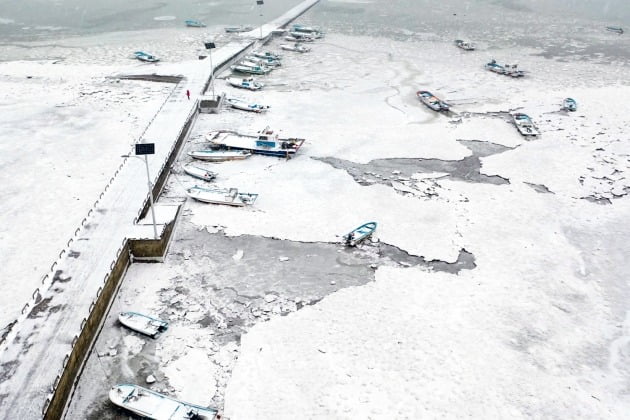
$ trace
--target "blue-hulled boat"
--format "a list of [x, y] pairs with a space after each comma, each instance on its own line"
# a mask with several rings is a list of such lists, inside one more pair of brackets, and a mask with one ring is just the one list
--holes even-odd
[[254, 154], [258, 154], [267, 156], [284, 157], [288, 158], [294, 155], [300, 148], [303, 144], [305, 140], [296, 138], [281, 138], [268, 127], [260, 131], [256, 136], [239, 134], [234, 132], [218, 131], [213, 132], [207, 135], [206, 139], [214, 144], [223, 148], [248, 151]]
[[155, 56], [145, 52], [141, 51], [136, 51], [138, 52], [134, 52], [134, 55], [138, 60], [146, 62], [150, 62], [154, 63], [159, 61], [159, 58], [155, 57]]
[[566, 111], [576, 111], [577, 109], [577, 103], [574, 99], [570, 98], [565, 98], [563, 101], [562, 109]]
[[191, 19], [185, 21], [186, 26], [191, 27], [202, 28], [207, 26], [202, 22], [197, 20], [193, 20]]
[[213, 408], [205, 407], [177, 400], [173, 398], [139, 386], [131, 384], [120, 384], [112, 387], [109, 392], [109, 398], [112, 403], [129, 411], [143, 418], [158, 420], [191, 420], [195, 419], [212, 420], [219, 419], [218, 410]]
[[611, 32], [614, 32], [620, 34], [620, 35], [624, 33], [624, 32], [623, 28], [614, 26], [607, 26], [606, 29]]
[[417, 96], [420, 100], [424, 104], [431, 109], [438, 112], [443, 111], [449, 111], [450, 105], [436, 97], [431, 92], [422, 90], [417, 92]]
[[356, 246], [359, 243], [372, 235], [375, 230], [377, 226], [377, 222], [367, 222], [343, 236], [346, 245], [352, 247]]

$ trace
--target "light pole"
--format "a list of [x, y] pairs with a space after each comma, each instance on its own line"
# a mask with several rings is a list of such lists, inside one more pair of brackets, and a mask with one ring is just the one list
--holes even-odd
[[212, 90], [212, 94], [213, 100], [216, 100], [214, 88], [214, 72], [212, 60], [211, 51], [212, 49], [216, 48], [216, 46], [214, 42], [205, 42], [204, 44], [209, 53], [210, 64], [211, 68], [210, 83]]
[[264, 22], [263, 20], [262, 7], [263, 3], [264, 5], [264, 0], [257, 0], [257, 5], [261, 6], [260, 9], [261, 24], [260, 25], [260, 38], [262, 42], [263, 36], [263, 30], [262, 32]]
[[147, 181], [150, 203], [150, 208], [152, 216], [154, 239], [158, 239], [157, 231], [153, 197], [152, 185], [149, 171], [148, 160], [148, 155], [155, 153], [155, 143], [140, 143], [135, 145], [135, 151], [136, 155], [123, 155], [120, 157], [133, 157], [137, 158], [142, 159], [139, 155], [144, 155], [144, 160], [146, 168], [147, 177]]

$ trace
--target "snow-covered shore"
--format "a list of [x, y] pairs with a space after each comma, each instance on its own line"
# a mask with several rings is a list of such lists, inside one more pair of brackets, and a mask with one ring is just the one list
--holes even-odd
[[[300, 418], [545, 417], [623, 418], [630, 405], [625, 389], [628, 379], [629, 308], [627, 224], [630, 160], [627, 134], [630, 118], [623, 112], [630, 91], [627, 67], [582, 61], [556, 62], [536, 55], [537, 50], [482, 50], [469, 55], [442, 41], [400, 42], [382, 38], [352, 37], [331, 33], [306, 56], [286, 56], [283, 67], [266, 78], [268, 89], [254, 93], [232, 90], [218, 80], [217, 89], [272, 105], [268, 115], [245, 115], [234, 110], [199, 118], [186, 150], [200, 148], [206, 131], [223, 128], [256, 131], [267, 124], [308, 141], [292, 161], [261, 157], [215, 165], [219, 184], [261, 194], [253, 209], [233, 209], [186, 202], [185, 220], [198, 232], [223, 232], [231, 238], [247, 235], [283, 239], [298, 244], [329, 245], [354, 226], [368, 220], [379, 221], [377, 239], [420, 257], [452, 262], [461, 248], [474, 254], [476, 269], [453, 275], [376, 259], [376, 276], [356, 269], [363, 282], [321, 269], [320, 295], [309, 290], [306, 307], [296, 311], [303, 285], [281, 268], [260, 282], [255, 249], [243, 259], [242, 244], [229, 259], [237, 268], [221, 271], [223, 261], [204, 256], [199, 260], [182, 246], [163, 266], [132, 265], [114, 309], [130, 307], [168, 317], [172, 328], [154, 344], [119, 328], [111, 317], [88, 365], [94, 375], [84, 375], [72, 413], [102, 418], [104, 394], [90, 395], [90, 389], [108, 388], [110, 379], [135, 380], [159, 370], [157, 388], [191, 401], [206, 404], [225, 391], [225, 412], [231, 419]], [[454, 176], [453, 164], [475, 153], [462, 140], [507, 147], [480, 158], [480, 173], [505, 178], [504, 184], [465, 182]], [[529, 77], [518, 81], [482, 70], [491, 55], [518, 56]], [[527, 111], [544, 134], [531, 142], [519, 136], [507, 117], [507, 111]], [[417, 102], [415, 91], [424, 87], [454, 104], [454, 116], [437, 115]], [[181, 175], [177, 164], [163, 201], [182, 201], [184, 188], [197, 182]], [[238, 311], [250, 314], [241, 339], [223, 336], [232, 315]], [[559, 112], [561, 100], [569, 95], [578, 100], [577, 113]], [[116, 112], [127, 112], [129, 130], [142, 128], [131, 109], [115, 105]], [[385, 176], [374, 177], [384, 162], [396, 167], [395, 158], [406, 160]], [[51, 223], [62, 233], [58, 208], [50, 208]], [[105, 364], [115, 373], [93, 387]], [[76, 195], [76, 187], [51, 178], [60, 189]], [[359, 183], [349, 172], [360, 165], [367, 165]], [[143, 116], [150, 117], [153, 103], [147, 99]], [[286, 292], [281, 305], [273, 301], [279, 290]], [[266, 312], [250, 302], [267, 301]], [[120, 143], [125, 153], [134, 134]], [[26, 107], [37, 102], [34, 87]], [[25, 268], [20, 258], [15, 273]], [[15, 206], [28, 202], [24, 195]]]

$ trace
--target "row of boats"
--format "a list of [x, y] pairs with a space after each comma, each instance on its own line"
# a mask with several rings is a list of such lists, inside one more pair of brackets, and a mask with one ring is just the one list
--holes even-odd
[[[446, 112], [450, 111], [450, 105], [427, 90], [421, 90], [416, 92], [418, 99], [429, 108], [437, 112]], [[514, 113], [512, 117], [513, 122], [519, 133], [525, 136], [539, 136], [539, 131], [535, 126], [531, 118], [527, 115], [523, 113]], [[487, 70], [500, 74], [516, 78], [523, 77], [526, 72], [519, 70], [516, 64], [511, 65], [507, 64], [500, 65], [493, 59], [484, 66]], [[577, 102], [572, 98], [565, 98], [562, 103], [561, 110], [572, 112], [577, 110]], [[472, 42], [458, 39], [454, 41], [456, 47], [469, 51], [475, 50], [475, 46]]]

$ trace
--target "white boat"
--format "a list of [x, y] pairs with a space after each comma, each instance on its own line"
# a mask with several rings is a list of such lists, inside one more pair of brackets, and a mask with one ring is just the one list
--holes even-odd
[[220, 204], [241, 207], [254, 204], [259, 194], [251, 193], [239, 193], [237, 188], [205, 188], [197, 186], [187, 189], [187, 195], [195, 200], [212, 204]]
[[304, 53], [311, 51], [311, 49], [298, 43], [296, 43], [292, 45], [284, 44], [280, 44], [280, 48], [284, 50], [297, 52]]
[[268, 73], [272, 70], [265, 66], [261, 66], [251, 62], [243, 61], [231, 66], [230, 65], [230, 69], [234, 71], [243, 73], [259, 75], [263, 75]]
[[534, 125], [530, 117], [523, 113], [514, 113], [513, 116], [513, 120], [518, 131], [524, 136], [538, 136], [539, 132]]
[[519, 70], [517, 64], [509, 65], [511, 64], [500, 65], [493, 59], [483, 67], [487, 68], [486, 69], [496, 73], [516, 78], [525, 76], [525, 71]]
[[119, 314], [118, 319], [121, 324], [135, 331], [149, 336], [155, 338], [160, 333], [164, 331], [168, 328], [168, 322], [135, 312], [123, 312]]
[[270, 52], [252, 51], [251, 55], [252, 55], [259, 58], [270, 59], [278, 61], [282, 58], [281, 55]]
[[233, 27], [225, 27], [225, 32], [229, 33], [233, 33], [248, 32], [253, 30], [253, 27], [251, 26], [247, 26], [239, 25], [241, 26]]
[[240, 88], [251, 90], [259, 90], [263, 88], [264, 84], [257, 81], [252, 77], [246, 78], [229, 77], [226, 80], [229, 84], [235, 87]]
[[302, 40], [308, 42], [314, 42], [316, 38], [316, 36], [312, 34], [308, 33], [293, 31], [292, 31], [288, 33], [288, 36], [290, 36], [299, 40]]
[[283, 157], [289, 158], [297, 152], [303, 144], [305, 140], [296, 138], [281, 138], [268, 127], [253, 135], [248, 135], [231, 132], [213, 132], [206, 136], [206, 139], [214, 144], [228, 149], [245, 150], [255, 154], [259, 154], [268, 156]]
[[285, 41], [296, 42], [314, 42], [314, 38], [312, 38], [308, 36], [301, 36], [289, 35], [284, 37]]
[[189, 164], [183, 167], [185, 173], [195, 178], [203, 180], [209, 182], [213, 181], [217, 175], [215, 172], [209, 171], [203, 168]]
[[129, 411], [143, 418], [158, 420], [218, 420], [220, 417], [217, 409], [199, 406], [191, 403], [183, 402], [148, 389], [136, 385], [128, 384], [120, 384], [112, 387], [109, 392], [109, 398], [112, 403]]
[[475, 50], [476, 46], [471, 42], [457, 39], [454, 42], [456, 46], [464, 50], [469, 51]]
[[250, 62], [254, 64], [255, 65], [260, 65], [269, 67], [273, 68], [282, 66], [281, 65], [281, 61], [271, 58], [261, 58], [256, 56], [250, 55], [245, 57], [245, 62]]
[[227, 98], [226, 100], [228, 104], [232, 107], [236, 109], [252, 112], [260, 113], [269, 109], [270, 106], [253, 103], [249, 103], [243, 100], [236, 98]]
[[252, 155], [248, 151], [234, 150], [201, 150], [190, 152], [187, 154], [194, 159], [205, 161], [214, 162], [218, 162], [234, 160], [243, 160]]
[[155, 56], [145, 52], [141, 51], [137, 51], [133, 53], [135, 57], [136, 58], [141, 61], [154, 63], [160, 61], [159, 58], [155, 57]]

